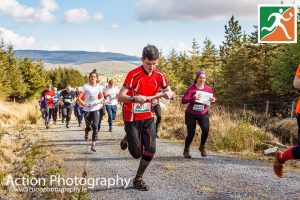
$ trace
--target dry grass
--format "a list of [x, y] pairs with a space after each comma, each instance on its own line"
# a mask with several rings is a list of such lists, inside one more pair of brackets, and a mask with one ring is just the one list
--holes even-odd
[[0, 133], [7, 129], [11, 129], [18, 130], [22, 129], [22, 126], [27, 123], [32, 124], [37, 124], [37, 123], [40, 118], [40, 112], [36, 104], [35, 104], [31, 102], [23, 104], [12, 103], [4, 102], [0, 102]]
[[[210, 110], [210, 131], [207, 143], [210, 148], [217, 151], [247, 152], [257, 152], [267, 147], [263, 144], [263, 140], [276, 140], [276, 138], [272, 136], [272, 134], [267, 132], [263, 129], [256, 126], [252, 125], [253, 118], [250, 118], [249, 115], [242, 115], [238, 112], [231, 112], [223, 107], [213, 105]], [[162, 126], [161, 124], [162, 131], [159, 133], [160, 137], [175, 140], [181, 140], [185, 138], [187, 133], [184, 119], [185, 107], [181, 106], [179, 101], [171, 103], [166, 103], [162, 113]], [[200, 131], [201, 133], [199, 126], [197, 126], [194, 142], [199, 146]]]
[[278, 120], [273, 120], [270, 124], [268, 128], [274, 133], [275, 133], [277, 137], [281, 139], [284, 142], [288, 142], [292, 143], [296, 141], [298, 137], [298, 131], [297, 120], [294, 118], [289, 118], [285, 119], [281, 119], [283, 120], [276, 119]]
[[[22, 163], [23, 159], [20, 153], [23, 146], [21, 141], [25, 141], [25, 139], [21, 139], [26, 137], [26, 141], [29, 137], [33, 137], [32, 135], [28, 135], [20, 137], [19, 131], [23, 130], [24, 128], [29, 126], [32, 128], [32, 124], [36, 125], [40, 117], [40, 113], [35, 104], [31, 103], [20, 104], [14, 103], [2, 102], [1, 100], [0, 105], [0, 164], [0, 182], [4, 178], [7, 173], [11, 173], [14, 169], [16, 167], [15, 162], [21, 165], [26, 164], [31, 165], [33, 161], [33, 157], [32, 159], [24, 160], [28, 163]], [[29, 161], [32, 160], [31, 164]], [[30, 153], [27, 154], [30, 155]]]

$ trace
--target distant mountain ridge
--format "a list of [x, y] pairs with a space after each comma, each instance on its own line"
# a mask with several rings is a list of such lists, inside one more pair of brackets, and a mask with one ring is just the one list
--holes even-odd
[[42, 59], [44, 63], [61, 64], [72, 64], [93, 63], [105, 61], [123, 61], [136, 62], [140, 61], [140, 58], [119, 53], [105, 52], [99, 52], [77, 51], [64, 51], [62, 50], [58, 51], [36, 50], [16, 50], [16, 56], [19, 57], [23, 57], [27, 56], [31, 59], [38, 60]]

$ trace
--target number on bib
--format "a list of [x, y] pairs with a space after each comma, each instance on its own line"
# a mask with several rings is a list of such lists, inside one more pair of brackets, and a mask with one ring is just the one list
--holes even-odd
[[196, 104], [193, 106], [193, 110], [196, 111], [203, 111], [204, 109], [204, 105], [200, 105]]
[[144, 113], [149, 112], [151, 111], [150, 107], [150, 103], [146, 103], [142, 104], [138, 103], [134, 103], [134, 113]]

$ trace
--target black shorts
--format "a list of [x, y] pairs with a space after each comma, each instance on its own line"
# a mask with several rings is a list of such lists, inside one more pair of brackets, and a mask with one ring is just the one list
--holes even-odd
[[149, 119], [131, 122], [125, 122], [125, 130], [127, 137], [128, 148], [131, 155], [135, 158], [139, 158], [143, 155], [149, 157], [153, 157], [155, 153], [156, 149], [156, 132], [155, 130], [154, 119], [152, 118]]

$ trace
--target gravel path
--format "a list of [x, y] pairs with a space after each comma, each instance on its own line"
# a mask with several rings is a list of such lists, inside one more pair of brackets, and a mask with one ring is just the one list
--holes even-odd
[[128, 151], [122, 151], [119, 146], [120, 139], [124, 134], [123, 127], [115, 127], [112, 133], [108, 132], [108, 127], [105, 125], [99, 134], [99, 141], [96, 147], [97, 153], [92, 153], [83, 138], [84, 133], [83, 128], [77, 127], [76, 121], [72, 121], [71, 126], [68, 130], [61, 124], [54, 126], [47, 130], [42, 130], [45, 137], [51, 141], [54, 152], [58, 156], [63, 158], [64, 162], [63, 167], [66, 169], [67, 177], [81, 176], [83, 169], [85, 158], [87, 161], [87, 169], [88, 177], [116, 178], [117, 175], [122, 178], [130, 179], [129, 187], [126, 189], [120, 184], [110, 188], [100, 185], [88, 190], [89, 199], [202, 199], [300, 199], [300, 172], [295, 172], [287, 171], [284, 179], [277, 179], [273, 172], [272, 165], [266, 162], [260, 161], [220, 155], [210, 152], [208, 157], [202, 158], [196, 148], [192, 149], [191, 154], [193, 158], [189, 160], [182, 158], [183, 145], [177, 143], [159, 139], [157, 142], [157, 153], [145, 174], [144, 179], [150, 188], [149, 192], [141, 192], [132, 188], [132, 180], [136, 172], [139, 162], [131, 157]]

